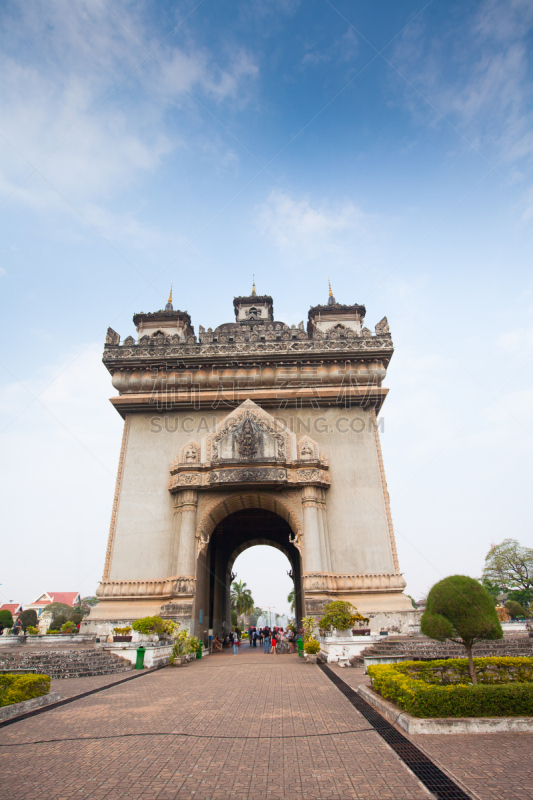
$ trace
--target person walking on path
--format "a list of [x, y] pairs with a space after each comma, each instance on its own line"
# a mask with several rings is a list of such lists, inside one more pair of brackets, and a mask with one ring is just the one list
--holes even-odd
[[271, 641], [270, 640], [270, 631], [268, 627], [264, 629], [263, 633], [264, 637], [263, 641], [264, 647], [264, 653], [267, 654], [270, 652]]
[[233, 654], [236, 655], [238, 654], [239, 642], [239, 635], [238, 628], [235, 628], [235, 630], [233, 634]]
[[271, 638], [271, 648], [270, 653], [272, 654], [276, 654], [276, 648], [279, 634], [275, 633], [274, 632]]

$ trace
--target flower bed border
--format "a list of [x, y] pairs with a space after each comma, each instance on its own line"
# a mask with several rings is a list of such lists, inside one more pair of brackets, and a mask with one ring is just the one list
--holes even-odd
[[533, 717], [500, 717], [426, 718], [417, 718], [404, 711], [372, 690], [369, 686], [362, 684], [357, 689], [358, 693], [377, 711], [390, 722], [409, 735], [426, 734], [477, 734], [500, 733], [516, 733], [533, 732]]
[[[485, 682], [474, 686], [459, 682], [465, 669], [466, 659], [454, 659], [425, 662], [406, 661], [393, 664], [368, 666], [373, 687], [380, 696], [416, 718], [490, 718], [519, 717], [528, 718], [533, 716], [533, 685], [531, 678], [533, 658], [494, 658], [473, 659], [476, 667], [483, 672]], [[413, 672], [431, 677], [440, 670], [445, 670], [458, 681], [441, 685], [414, 677], [408, 673]], [[504, 681], [505, 671], [515, 677], [515, 681]]]

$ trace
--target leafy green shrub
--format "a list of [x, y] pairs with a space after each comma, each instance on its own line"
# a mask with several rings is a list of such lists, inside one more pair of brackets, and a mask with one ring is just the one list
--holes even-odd
[[25, 675], [18, 675], [10, 673], [0, 674], [0, 707], [6, 706], [33, 698], [48, 694], [50, 690], [50, 676], [29, 674]]
[[303, 630], [303, 638], [304, 642], [309, 639], [313, 638], [314, 630], [316, 625], [316, 621], [314, 617], [309, 616], [302, 618], [301, 622]]
[[13, 624], [13, 617], [11, 611], [8, 609], [0, 610], [0, 621], [5, 628], [12, 628]]
[[344, 630], [353, 628], [356, 622], [361, 623], [368, 623], [369, 619], [360, 615], [352, 604], [346, 601], [332, 601], [325, 605], [323, 617], [318, 621], [319, 629], [327, 630], [332, 628]]
[[58, 614], [58, 615], [54, 617], [51, 624], [50, 623], [49, 631], [57, 631], [61, 630], [62, 626], [68, 621], [66, 616], [62, 614]]
[[38, 618], [35, 609], [31, 609], [24, 611], [20, 614], [19, 619], [21, 623], [25, 632], [29, 626], [37, 626], [38, 622]]
[[133, 627], [129, 626], [124, 626], [126, 627], [117, 627], [113, 628], [113, 632], [118, 636], [128, 636], [131, 632]]
[[180, 625], [181, 624], [171, 620], [164, 620], [163, 622], [162, 633], [169, 636], [175, 638]]
[[526, 612], [522, 605], [518, 602], [512, 600], [508, 600], [505, 604], [505, 607], [513, 620], [522, 617], [522, 618], [526, 616]]
[[[188, 631], [183, 630], [176, 634], [174, 634], [175, 638], [175, 642], [173, 648], [169, 661], [170, 665], [174, 663], [176, 658], [181, 657], [193, 652], [197, 652], [200, 646], [200, 640], [196, 637], [189, 635]], [[179, 627], [178, 622], [175, 626]]]
[[61, 627], [61, 632], [66, 633], [73, 633], [76, 629], [75, 623], [69, 620], [64, 623]]
[[160, 616], [148, 616], [134, 621], [132, 624], [133, 629], [139, 633], [147, 635], [154, 633], [163, 633], [165, 628], [165, 622]]
[[415, 717], [478, 717], [533, 716], [533, 658], [502, 658], [496, 657], [473, 659], [480, 683], [476, 685], [468, 684], [470, 671], [468, 659], [454, 659], [429, 662], [402, 662], [397, 664], [369, 666], [368, 671], [374, 689], [385, 698], [390, 700]]
[[319, 653], [321, 648], [320, 642], [314, 638], [310, 638], [305, 641], [304, 646], [304, 651], [309, 655], [315, 655]]
[[62, 632], [60, 630], [50, 629], [50, 627], [47, 631], [47, 635], [58, 635]]
[[27, 629], [27, 633], [31, 635], [34, 635], [39, 633], [38, 627], [32, 626], [33, 625], [28, 625]]

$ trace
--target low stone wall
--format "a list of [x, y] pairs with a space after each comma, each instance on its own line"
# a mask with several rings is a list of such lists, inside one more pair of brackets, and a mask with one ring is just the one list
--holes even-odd
[[145, 649], [144, 664], [145, 668], [150, 668], [168, 665], [172, 649], [172, 645], [165, 645], [142, 643], [137, 644], [133, 643], [117, 643], [113, 644], [107, 644], [103, 645], [103, 649], [113, 654], [129, 661], [134, 666], [136, 662], [137, 652], [138, 647], [142, 644]]
[[52, 644], [55, 646], [62, 646], [83, 643], [90, 643], [95, 641], [95, 636], [90, 634], [51, 634], [21, 635], [17, 636], [0, 636], [0, 647], [10, 647], [15, 646]]
[[0, 708], [0, 721], [12, 718], [44, 706], [51, 704], [60, 700], [61, 696], [59, 693], [56, 692], [38, 697], [32, 698], [28, 700], [6, 706]]
[[321, 647], [321, 652], [326, 653], [328, 663], [337, 662], [341, 659], [348, 659], [355, 656], [359, 656], [364, 649], [379, 641], [382, 637], [374, 635], [354, 636], [348, 636], [344, 637], [333, 635], [332, 636], [318, 637]]

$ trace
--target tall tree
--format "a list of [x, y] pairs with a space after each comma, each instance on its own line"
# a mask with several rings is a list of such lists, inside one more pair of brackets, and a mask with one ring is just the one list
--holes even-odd
[[506, 589], [533, 590], [533, 548], [522, 547], [517, 540], [509, 538], [491, 548], [486, 557], [482, 578]]
[[238, 616], [241, 616], [251, 611], [254, 607], [254, 602], [250, 590], [245, 582], [239, 581], [234, 581], [231, 586], [230, 597], [231, 607], [236, 611]]
[[0, 622], [3, 624], [5, 628], [12, 628], [14, 623], [12, 614], [9, 609], [2, 609], [0, 612]]
[[421, 618], [421, 633], [439, 641], [449, 640], [464, 645], [467, 655], [472, 683], [477, 685], [477, 678], [474, 667], [472, 649], [474, 643], [481, 640], [501, 639], [503, 634], [491, 594], [477, 581], [467, 576], [455, 575], [442, 580], [433, 586], [428, 595], [426, 609]]
[[292, 611], [294, 612], [295, 608], [295, 589], [293, 588], [287, 597], [287, 601], [290, 605]]

